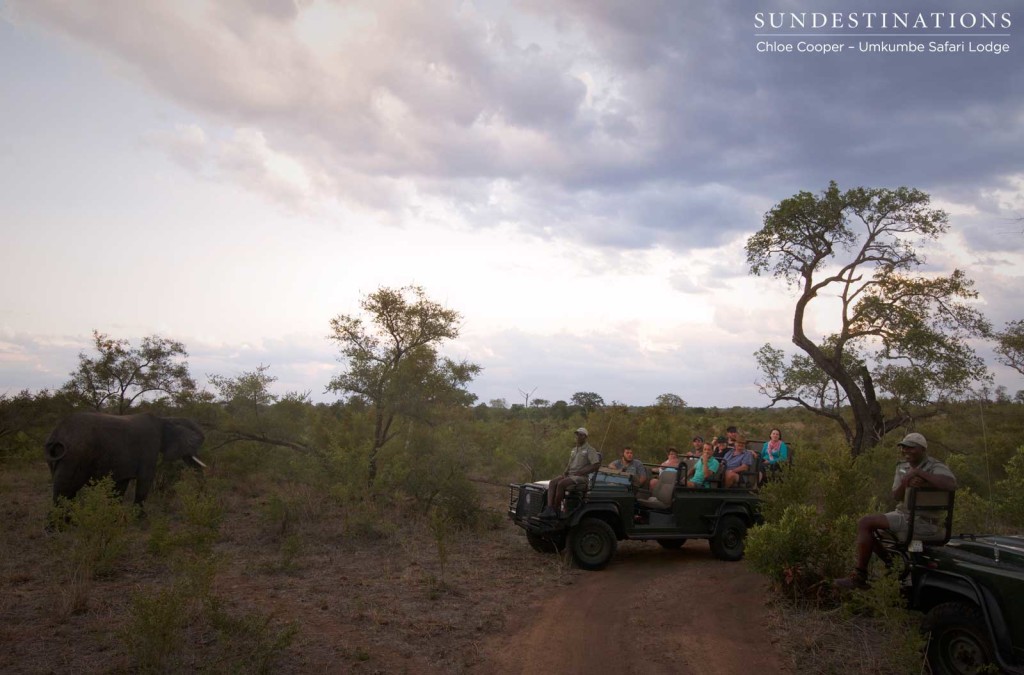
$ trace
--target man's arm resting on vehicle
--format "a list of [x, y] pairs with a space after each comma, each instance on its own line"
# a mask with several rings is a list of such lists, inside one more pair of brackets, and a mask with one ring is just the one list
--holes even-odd
[[899, 485], [893, 492], [893, 498], [897, 501], [902, 501], [905, 495], [905, 492], [908, 487], [925, 487], [934, 488], [947, 491], [954, 491], [957, 487], [957, 483], [955, 478], [945, 474], [926, 472], [920, 470], [916, 468], [912, 468], [903, 478]]

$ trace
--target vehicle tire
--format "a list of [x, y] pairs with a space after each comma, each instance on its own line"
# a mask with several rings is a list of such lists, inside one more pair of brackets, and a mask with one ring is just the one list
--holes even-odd
[[548, 554], [561, 552], [565, 548], [566, 540], [564, 533], [560, 533], [547, 538], [530, 532], [526, 532], [527, 538], [530, 545], [535, 551]]
[[738, 561], [743, 557], [747, 527], [742, 519], [734, 515], [727, 515], [722, 517], [718, 527], [718, 532], [710, 541], [711, 552], [718, 559], [729, 561]]
[[924, 624], [926, 629], [932, 631], [927, 651], [928, 661], [933, 675], [965, 675], [983, 672], [985, 665], [994, 663], [994, 650], [979, 608], [973, 604], [961, 602], [949, 602], [934, 606], [926, 617]]
[[656, 541], [663, 548], [671, 550], [678, 549], [682, 547], [686, 543], [687, 539], [660, 539]]
[[610, 525], [597, 518], [586, 518], [570, 531], [569, 538], [569, 546], [574, 560], [580, 568], [588, 570], [600, 570], [606, 566], [616, 551], [617, 545], [617, 539], [614, 531]]

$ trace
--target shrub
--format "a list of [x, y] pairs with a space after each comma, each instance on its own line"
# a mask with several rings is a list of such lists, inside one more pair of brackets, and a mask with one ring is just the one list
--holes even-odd
[[224, 611], [218, 602], [212, 602], [207, 610], [210, 624], [218, 633], [218, 656], [216, 667], [210, 670], [231, 673], [274, 673], [277, 660], [291, 643], [298, 632], [298, 626], [292, 622], [278, 629], [273, 622], [273, 616], [253, 613], [234, 616]]
[[956, 491], [954, 506], [954, 512], [953, 533], [972, 533], [976, 534], [991, 533], [995, 526], [998, 514], [996, 506], [976, 493], [970, 487], [962, 487]]
[[767, 576], [775, 587], [784, 595], [791, 598], [816, 598], [825, 584], [848, 570], [850, 563], [850, 549], [855, 531], [855, 522], [848, 516], [831, 519], [818, 512], [814, 506], [803, 504], [794, 504], [787, 507], [777, 521], [753, 528], [749, 533], [746, 545], [746, 558], [754, 568]]
[[128, 529], [137, 514], [137, 507], [122, 505], [121, 496], [116, 493], [113, 481], [109, 476], [86, 485], [72, 501], [61, 497], [50, 513], [49, 520], [52, 527], [64, 533], [68, 549], [60, 556], [76, 569], [75, 573], [89, 579], [110, 574], [116, 561], [124, 554], [129, 544]]
[[878, 635], [883, 636], [884, 643], [880, 651], [887, 662], [883, 671], [895, 673], [913, 673], [922, 671], [925, 637], [920, 628], [921, 616], [908, 610], [900, 589], [899, 570], [895, 567], [873, 581], [870, 588], [865, 591], [851, 594], [845, 599], [844, 608], [848, 611], [867, 618], [874, 624]]
[[1024, 528], [1024, 493], [1021, 489], [1021, 485], [1024, 485], [1024, 446], [1020, 446], [1005, 466], [1006, 478], [996, 484], [996, 493], [998, 500], [998, 512], [1010, 531], [1019, 531]]
[[138, 591], [132, 595], [128, 621], [121, 633], [129, 655], [138, 670], [144, 673], [159, 673], [174, 672], [180, 669], [185, 640], [185, 629], [188, 624], [188, 598], [178, 588], [170, 587], [147, 591]]

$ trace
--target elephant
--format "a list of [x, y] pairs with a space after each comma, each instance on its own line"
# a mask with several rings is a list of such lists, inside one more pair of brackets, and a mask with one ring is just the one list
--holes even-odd
[[159, 455], [163, 454], [165, 460], [184, 460], [186, 464], [201, 470], [205, 465], [195, 456], [205, 437], [196, 421], [185, 418], [166, 418], [147, 413], [120, 416], [108, 414], [79, 412], [70, 415], [59, 422], [45, 443], [45, 453], [53, 481], [53, 498], [55, 505], [60, 497], [73, 498], [89, 481], [111, 475], [118, 494], [123, 495], [132, 479], [136, 480], [134, 503], [141, 506], [152, 487]]

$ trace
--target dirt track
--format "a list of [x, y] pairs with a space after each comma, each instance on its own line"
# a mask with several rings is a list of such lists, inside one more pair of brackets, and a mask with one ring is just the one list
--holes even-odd
[[576, 576], [574, 584], [553, 591], [548, 601], [535, 601], [519, 609], [510, 608], [511, 615], [505, 634], [493, 637], [485, 644], [480, 673], [580, 673], [697, 674], [726, 675], [755, 672], [761, 675], [789, 672], [775, 646], [769, 620], [770, 613], [761, 599], [764, 595], [762, 578], [747, 569], [745, 563], [725, 563], [712, 558], [706, 542], [698, 541], [672, 552], [651, 543], [624, 542], [607, 570]]

